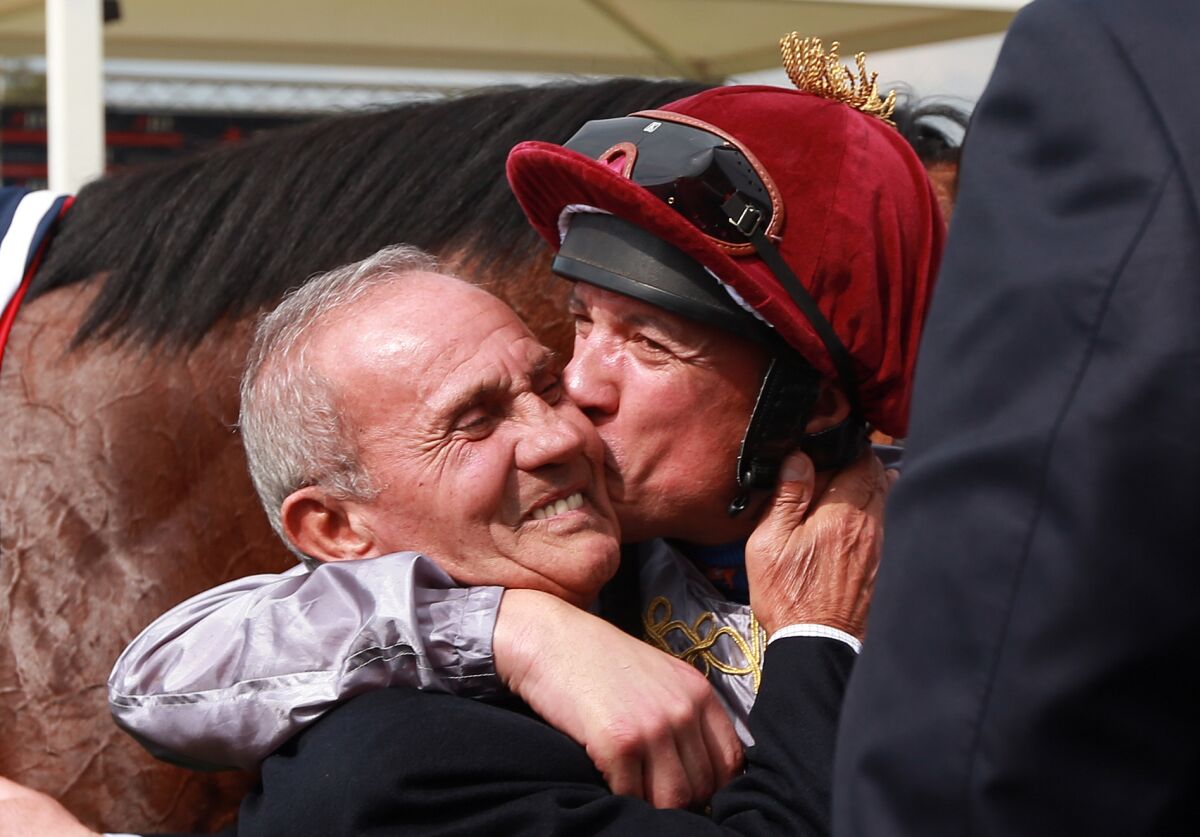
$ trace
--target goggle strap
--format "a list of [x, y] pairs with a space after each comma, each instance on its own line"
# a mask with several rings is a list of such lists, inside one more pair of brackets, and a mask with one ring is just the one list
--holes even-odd
[[773, 272], [791, 298], [808, 320], [825, 347], [832, 361], [851, 407], [852, 415], [861, 415], [857, 388], [850, 356], [831, 325], [821, 312], [812, 297], [802, 285], [765, 234], [762, 227], [760, 210], [736, 192], [723, 203], [722, 208], [733, 226], [750, 240], [759, 256]]

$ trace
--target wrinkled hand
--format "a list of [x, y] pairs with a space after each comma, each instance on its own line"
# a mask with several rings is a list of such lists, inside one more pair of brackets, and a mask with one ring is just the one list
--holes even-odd
[[660, 808], [688, 807], [706, 802], [716, 790], [729, 781], [741, 765], [742, 749], [731, 722], [707, 680], [693, 667], [643, 643], [602, 620], [549, 595], [529, 590], [508, 590], [503, 597], [494, 637], [496, 668], [502, 680], [549, 723], [583, 746], [613, 792], [645, 799]]
[[752, 609], [768, 634], [789, 624], [812, 623], [838, 628], [862, 640], [882, 546], [884, 501], [894, 473], [886, 473], [877, 458], [869, 453], [836, 474], [818, 495], [811, 461], [798, 451], [785, 459], [775, 497], [747, 544], [746, 559]]
[[56, 801], [50, 797], [4, 778], [0, 776], [0, 837], [29, 837], [34, 834], [40, 837], [100, 837], [97, 833], [89, 830]]

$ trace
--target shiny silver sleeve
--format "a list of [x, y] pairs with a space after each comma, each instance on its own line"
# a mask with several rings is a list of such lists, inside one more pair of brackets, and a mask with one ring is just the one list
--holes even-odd
[[459, 586], [430, 560], [416, 553], [398, 553], [374, 559], [328, 563], [310, 572], [299, 566], [281, 575], [256, 575], [225, 584], [187, 600], [153, 622], [122, 652], [108, 681], [109, 706], [117, 723], [159, 758], [192, 768], [252, 767], [334, 705], [362, 692], [397, 684], [479, 698], [499, 690], [492, 654], [492, 635], [503, 588]]

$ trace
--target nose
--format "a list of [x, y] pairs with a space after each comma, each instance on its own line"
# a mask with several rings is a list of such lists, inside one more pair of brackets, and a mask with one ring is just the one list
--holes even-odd
[[531, 396], [523, 417], [525, 426], [516, 446], [516, 465], [520, 470], [531, 471], [548, 466], [568, 463], [583, 455], [586, 450], [589, 432], [593, 432], [587, 420], [569, 400], [565, 399], [554, 405], [548, 404], [536, 396]]
[[603, 416], [615, 414], [618, 408], [620, 391], [617, 381], [616, 358], [607, 352], [597, 339], [590, 341], [576, 339], [572, 358], [564, 370], [563, 381], [567, 393], [580, 409], [594, 422]]

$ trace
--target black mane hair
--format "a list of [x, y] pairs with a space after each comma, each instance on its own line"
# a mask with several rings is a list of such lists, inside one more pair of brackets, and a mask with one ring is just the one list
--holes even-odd
[[897, 128], [914, 149], [921, 160], [927, 167], [945, 163], [957, 164], [960, 158], [962, 139], [970, 121], [970, 111], [940, 97], [918, 98], [906, 87], [897, 88], [898, 102], [893, 118]]
[[[246, 316], [275, 303], [286, 291], [312, 275], [367, 256], [390, 243], [410, 243], [436, 254], [464, 257], [478, 272], [495, 275], [524, 268], [543, 247], [521, 212], [504, 179], [504, 162], [510, 147], [527, 138], [563, 143], [585, 121], [651, 108], [708, 88], [696, 82], [619, 79], [488, 90], [383, 110], [351, 113], [271, 132], [244, 143], [103, 178], [85, 186], [64, 219], [27, 299], [94, 277], [102, 284], [74, 339], [76, 345], [91, 339], [131, 340], [144, 346], [194, 347], [219, 320]], [[937, 122], [966, 127], [967, 113], [952, 106], [906, 96], [897, 110], [894, 121], [926, 165], [957, 160], [958, 144]]]
[[525, 266], [542, 247], [506, 186], [503, 165], [510, 147], [525, 139], [564, 142], [583, 122], [653, 107], [706, 89], [695, 82], [618, 79], [491, 90], [371, 112], [356, 112], [275, 131], [242, 144], [107, 177], [84, 186], [66, 217], [30, 290], [29, 298], [99, 275], [102, 285], [77, 333], [76, 345], [94, 337], [179, 348], [193, 347], [219, 320], [253, 314], [311, 275], [365, 257], [388, 244], [407, 242], [439, 255], [466, 255], [474, 267], [499, 272]]

